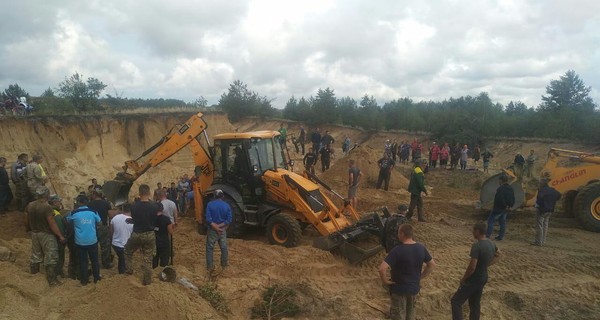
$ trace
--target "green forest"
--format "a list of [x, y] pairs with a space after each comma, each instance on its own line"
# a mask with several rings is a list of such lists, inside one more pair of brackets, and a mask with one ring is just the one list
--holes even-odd
[[32, 97], [17, 84], [11, 85], [1, 93], [3, 101], [15, 97], [27, 97], [35, 107], [35, 114], [45, 115], [64, 114], [70, 112], [83, 113], [100, 110], [106, 112], [122, 109], [149, 108], [164, 109], [182, 107], [203, 110], [218, 110], [226, 112], [232, 122], [245, 117], [280, 118], [303, 122], [311, 125], [338, 124], [372, 130], [401, 130], [430, 133], [433, 138], [452, 143], [458, 142], [483, 143], [486, 138], [511, 137], [563, 139], [594, 143], [600, 143], [600, 114], [595, 103], [589, 94], [591, 90], [572, 69], [546, 85], [546, 94], [541, 97], [541, 103], [537, 106], [528, 106], [519, 101], [512, 101], [505, 105], [493, 102], [487, 93], [483, 92], [476, 96], [451, 97], [441, 101], [414, 101], [408, 97], [402, 97], [380, 105], [374, 96], [366, 94], [358, 99], [351, 97], [337, 97], [333, 88], [318, 89], [313, 97], [290, 97], [283, 109], [273, 108], [271, 99], [252, 90], [240, 80], [234, 81], [221, 96], [217, 104], [209, 106], [202, 96], [192, 103], [174, 99], [133, 99], [110, 95], [100, 96], [106, 85], [96, 78], [85, 79], [77, 73], [66, 79], [56, 89], [48, 88], [40, 97]]

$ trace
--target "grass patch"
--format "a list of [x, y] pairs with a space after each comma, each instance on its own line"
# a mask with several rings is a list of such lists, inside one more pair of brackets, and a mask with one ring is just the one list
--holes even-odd
[[300, 307], [297, 305], [296, 298], [297, 293], [293, 288], [280, 285], [275, 285], [270, 287], [269, 287], [263, 295], [261, 301], [257, 301], [252, 309], [252, 319], [258, 319], [273, 320], [280, 319], [284, 317], [295, 317], [300, 311]]
[[231, 313], [231, 311], [224, 296], [216, 290], [216, 286], [212, 283], [208, 283], [204, 284], [198, 288], [200, 296], [204, 298], [205, 300], [209, 302], [212, 307], [219, 312], [227, 314]]

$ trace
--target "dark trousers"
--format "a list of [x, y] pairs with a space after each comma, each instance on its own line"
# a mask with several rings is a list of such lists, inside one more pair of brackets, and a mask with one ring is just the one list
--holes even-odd
[[422, 198], [420, 194], [416, 195], [411, 193], [409, 208], [407, 215], [408, 219], [412, 218], [413, 214], [414, 208], [417, 207], [418, 219], [420, 220], [424, 220], [423, 211], [423, 202]]
[[5, 186], [0, 186], [0, 213], [5, 213], [7, 210], [8, 206], [12, 200], [13, 198], [13, 194], [9, 186], [7, 185]]
[[76, 279], [81, 279], [80, 273], [79, 255], [79, 251], [78, 246], [74, 244], [74, 243], [71, 237], [68, 242], [67, 244], [69, 251], [68, 273], [68, 277], [75, 280]]
[[462, 285], [458, 289], [451, 299], [452, 315], [452, 320], [462, 320], [463, 318], [462, 306], [468, 299], [470, 308], [469, 319], [472, 320], [480, 320], [480, 303], [484, 287], [487, 282], [480, 282], [478, 283], [470, 283]]
[[124, 274], [126, 270], [125, 257], [124, 252], [124, 248], [118, 247], [113, 245], [112, 247], [116, 254], [118, 259], [118, 270], [119, 274]]
[[153, 258], [152, 268], [156, 268], [160, 265], [161, 267], [165, 267], [169, 265], [170, 253], [170, 243], [168, 246], [164, 247], [157, 247], [156, 250], [156, 254]]
[[321, 161], [322, 167], [322, 172], [323, 172], [329, 169], [330, 165], [330, 158], [326, 158], [322, 157]]
[[302, 155], [306, 154], [305, 153], [305, 144], [306, 143], [302, 142], [299, 144], [301, 145]]
[[88, 281], [88, 256], [91, 261], [92, 266], [92, 270], [95, 282], [100, 280], [100, 276], [99, 269], [100, 269], [98, 255], [98, 243], [91, 245], [77, 245], [79, 250], [79, 254], [80, 272], [81, 275], [80, 280], [81, 284], [85, 285]]
[[311, 166], [307, 166], [305, 167], [306, 171], [311, 172], [309, 173], [315, 174], [315, 172], [314, 165], [309, 165]]
[[57, 241], [58, 243], [58, 260], [56, 266], [56, 275], [60, 276], [64, 278], [64, 273], [65, 253], [65, 249], [66, 245]]
[[380, 189], [382, 185], [383, 182], [384, 184], [384, 190], [387, 191], [388, 191], [389, 184], [390, 180], [391, 172], [390, 173], [389, 169], [380, 169], [380, 170], [376, 187], [378, 189]]

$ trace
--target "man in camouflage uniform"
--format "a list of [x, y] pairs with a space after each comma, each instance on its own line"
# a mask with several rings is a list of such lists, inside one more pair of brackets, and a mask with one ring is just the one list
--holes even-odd
[[[61, 212], [63, 210], [62, 199], [57, 195], [51, 195], [48, 201], [53, 210], [54, 215], [54, 219], [59, 230], [64, 238], [68, 237], [67, 236], [66, 222], [64, 217]], [[64, 271], [65, 255], [65, 251], [66, 243], [58, 242], [58, 258], [56, 266], [56, 275], [65, 278]]]
[[26, 170], [27, 186], [30, 192], [30, 194], [35, 195], [37, 188], [41, 186], [44, 186], [47, 181], [47, 177], [45, 172], [41, 165], [42, 161], [42, 157], [38, 155], [34, 155], [31, 163], [27, 164]]
[[32, 244], [32, 252], [30, 268], [31, 274], [39, 273], [40, 263], [43, 263], [45, 267], [47, 280], [50, 286], [54, 286], [59, 284], [56, 273], [56, 267], [58, 260], [58, 247], [57, 240], [64, 244], [65, 239], [58, 228], [54, 219], [54, 215], [52, 207], [48, 203], [49, 191], [47, 187], [41, 186], [36, 189], [35, 193], [37, 200], [30, 203], [25, 209], [26, 217], [26, 229], [31, 232]]

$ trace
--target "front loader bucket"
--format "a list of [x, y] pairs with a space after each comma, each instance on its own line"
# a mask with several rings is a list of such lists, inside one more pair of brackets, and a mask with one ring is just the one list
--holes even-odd
[[103, 194], [107, 197], [106, 198], [116, 206], [118, 206], [128, 202], [129, 196], [129, 192], [133, 184], [134, 183], [127, 181], [111, 180], [106, 182], [102, 187]]
[[[480, 203], [482, 209], [492, 209], [495, 195], [497, 190], [500, 185], [500, 176], [506, 173], [499, 173], [488, 178], [482, 185], [480, 192]], [[525, 199], [525, 192], [521, 182], [513, 178], [512, 182], [509, 174], [509, 182], [514, 191], [515, 199], [515, 203], [513, 208], [517, 208], [521, 207], [524, 203]]]

